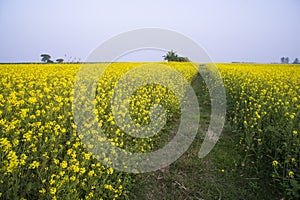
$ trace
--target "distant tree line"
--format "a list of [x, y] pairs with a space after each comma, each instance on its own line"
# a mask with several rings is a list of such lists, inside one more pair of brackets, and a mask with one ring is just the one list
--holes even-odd
[[[281, 57], [281, 63], [284, 64], [289, 64], [289, 57]], [[295, 58], [295, 60], [291, 63], [294, 64], [300, 64], [299, 60], [297, 59], [299, 58]]]
[[[55, 63], [53, 60], [51, 60], [51, 56], [48, 54], [42, 54], [40, 55], [41, 57], [41, 61], [44, 63]], [[78, 61], [75, 56], [74, 58], [71, 56], [67, 56], [65, 53], [64, 57], [65, 55], [66, 61], [67, 63], [71, 63], [69, 62], [73, 63], [75, 62], [79, 63], [81, 59], [79, 57]], [[65, 61], [65, 59], [61, 58], [58, 58], [54, 61], [56, 61], [56, 63], [62, 63]]]

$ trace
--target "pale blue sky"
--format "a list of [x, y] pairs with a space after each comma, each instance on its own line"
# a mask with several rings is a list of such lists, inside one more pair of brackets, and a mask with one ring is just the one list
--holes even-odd
[[[53, 0], [49, 1], [37, 0], [0, 0], [0, 62], [39, 62], [41, 53], [49, 53], [54, 58], [68, 56], [78, 59], [84, 60], [93, 49], [111, 37], [123, 32], [135, 29], [149, 27], [163, 28], [175, 31], [189, 37], [203, 47], [215, 62], [245, 61], [252, 62], [279, 62], [281, 56], [289, 56], [292, 61], [296, 57], [300, 58], [300, 0], [189, 0], [185, 1], [167, 0], [153, 0], [149, 1], [141, 0], [115, 0], [105, 1], [95, 0], [91, 1], [77, 0]], [[158, 61], [162, 59], [163, 52], [144, 51], [130, 57], [133, 61], [138, 60]]]

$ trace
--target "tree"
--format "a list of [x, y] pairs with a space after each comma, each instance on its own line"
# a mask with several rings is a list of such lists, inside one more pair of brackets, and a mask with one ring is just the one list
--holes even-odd
[[289, 57], [281, 57], [281, 63], [284, 64], [288, 64], [289, 62]]
[[286, 57], [285, 59], [285, 63], [288, 64], [289, 62], [289, 57]]
[[55, 62], [59, 63], [63, 63], [64, 59], [60, 58], [59, 58], [55, 60], [57, 61]]
[[173, 61], [177, 61], [178, 59], [178, 55], [172, 50], [168, 52], [167, 53], [164, 57], [163, 55], [164, 60], [169, 61], [167, 62]]
[[190, 60], [186, 57], [178, 57], [178, 61], [181, 62], [189, 62]]
[[168, 52], [167, 53], [164, 57], [163, 55], [164, 60], [168, 61], [168, 62], [172, 61], [179, 62], [189, 62], [189, 59], [186, 57], [181, 57], [176, 54], [176, 52], [175, 52], [172, 50]]
[[298, 58], [295, 58], [294, 62], [292, 63], [295, 64], [299, 64], [299, 62]]
[[47, 63], [53, 63], [53, 61], [49, 59], [51, 59], [51, 56], [47, 54], [41, 54], [41, 58], [42, 56], [41, 60], [42, 62]]

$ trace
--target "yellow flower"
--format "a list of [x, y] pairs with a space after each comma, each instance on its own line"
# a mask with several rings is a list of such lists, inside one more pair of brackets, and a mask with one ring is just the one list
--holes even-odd
[[14, 139], [13, 142], [14, 146], [18, 146], [19, 144], [19, 140], [18, 139]]
[[55, 193], [56, 195], [56, 188], [54, 187], [50, 187], [50, 194], [54, 195]]
[[73, 165], [72, 168], [75, 173], [79, 172], [80, 170], [79, 166], [75, 165]]
[[26, 160], [27, 158], [26, 154], [22, 153], [24, 154], [21, 154], [20, 164], [23, 165], [25, 165], [26, 164]]
[[33, 104], [37, 102], [37, 99], [34, 97], [29, 97], [28, 102]]
[[86, 160], [90, 160], [91, 154], [89, 153], [83, 153], [84, 156]]
[[256, 140], [260, 143], [262, 140], [263, 139], [259, 138]]
[[51, 185], [55, 184], [55, 180], [51, 179], [49, 182], [50, 186]]
[[272, 163], [273, 166], [276, 166], [280, 163], [276, 160], [274, 160]]
[[[67, 155], [71, 155], [73, 151], [72, 149], [68, 149], [67, 151]], [[70, 143], [69, 140], [68, 142]]]
[[104, 188], [109, 190], [113, 190], [113, 189], [112, 185], [108, 184], [104, 184]]
[[9, 152], [11, 147], [12, 147], [11, 143], [9, 142], [7, 138], [0, 138], [0, 148], [1, 146], [3, 150], [1, 150], [5, 153], [8, 153]]
[[46, 189], [45, 188], [41, 188], [43, 189], [39, 190], [39, 193], [44, 194], [46, 193]]
[[93, 171], [95, 170], [92, 170], [88, 172], [88, 176], [93, 176], [95, 172]]
[[76, 177], [75, 176], [71, 176], [70, 179], [71, 181], [75, 181], [76, 179]]
[[83, 166], [83, 168], [80, 168], [80, 173], [83, 174], [87, 171], [86, 170]]
[[62, 163], [60, 164], [63, 169], [67, 168], [68, 165], [66, 161], [62, 161]]
[[289, 173], [288, 174], [290, 178], [294, 178], [294, 172], [293, 171], [289, 171]]
[[113, 168], [110, 167], [107, 171], [108, 174], [113, 174], [114, 171]]
[[29, 169], [34, 169], [39, 167], [40, 163], [36, 161], [34, 161], [29, 165]]
[[60, 171], [59, 174], [60, 176], [64, 176], [65, 172], [66, 171]]

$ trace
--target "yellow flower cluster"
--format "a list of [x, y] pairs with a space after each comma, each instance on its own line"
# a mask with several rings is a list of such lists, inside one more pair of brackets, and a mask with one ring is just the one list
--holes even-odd
[[[246, 153], [245, 157], [248, 159], [249, 163], [256, 163], [258, 167], [266, 169], [272, 166], [273, 168], [272, 176], [282, 180], [282, 184], [287, 179], [295, 179], [293, 184], [300, 186], [300, 173], [299, 169], [300, 165], [300, 139], [298, 133], [300, 129], [300, 66], [296, 65], [266, 64], [217, 64], [223, 78], [227, 93], [228, 115], [229, 120], [232, 126], [240, 135], [240, 148]], [[268, 162], [269, 166], [258, 166], [263, 164]]]
[[[75, 78], [81, 64], [1, 64], [0, 69], [0, 194], [1, 198], [20, 199], [24, 198], [37, 199], [124, 199], [128, 198], [127, 192], [132, 184], [130, 175], [101, 164], [92, 154], [88, 152], [78, 136], [72, 113], [72, 106]], [[144, 63], [113, 63], [99, 79], [95, 101], [95, 111], [99, 125], [104, 131], [107, 137], [98, 139], [101, 141], [108, 140], [115, 146], [133, 151], [144, 152], [152, 150], [155, 144], [155, 138], [133, 138], [128, 135], [116, 125], [111, 106], [111, 101], [115, 85], [126, 72]], [[165, 87], [157, 84], [149, 84], [138, 89], [129, 99], [129, 112], [136, 127], [150, 124], [150, 107], [154, 104], [162, 104], [167, 112], [169, 119], [180, 112], [177, 98], [172, 91]], [[168, 66], [180, 72], [189, 82], [195, 77], [197, 70], [190, 65], [179, 63], [169, 63]], [[92, 142], [87, 148], [94, 148]], [[172, 80], [180, 84], [179, 80]], [[103, 64], [98, 64], [100, 69]], [[84, 126], [89, 127], [89, 123]]]

